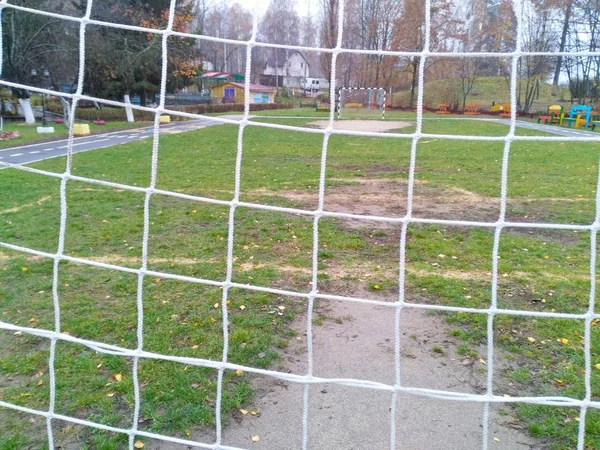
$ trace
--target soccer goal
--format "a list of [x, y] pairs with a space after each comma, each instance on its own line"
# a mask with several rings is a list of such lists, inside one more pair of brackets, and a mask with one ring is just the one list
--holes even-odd
[[386, 98], [387, 94], [386, 89], [381, 87], [340, 87], [338, 94], [338, 119], [342, 118], [344, 114], [359, 118], [378, 118], [385, 119]]

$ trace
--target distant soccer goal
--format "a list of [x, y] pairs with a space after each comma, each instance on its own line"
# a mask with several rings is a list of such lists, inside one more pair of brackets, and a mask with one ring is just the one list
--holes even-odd
[[386, 98], [387, 94], [386, 89], [381, 87], [341, 87], [338, 92], [338, 120], [344, 115], [348, 116], [349, 112], [352, 117], [363, 118], [367, 118], [371, 117], [385, 119]]

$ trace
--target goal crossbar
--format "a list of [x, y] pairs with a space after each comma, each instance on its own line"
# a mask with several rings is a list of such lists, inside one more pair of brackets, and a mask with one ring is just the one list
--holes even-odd
[[[344, 103], [344, 93], [364, 93], [368, 96], [367, 101], [367, 107], [370, 111], [375, 105], [377, 110], [381, 107], [381, 118], [385, 120], [385, 115], [387, 94], [387, 90], [382, 87], [340, 87], [338, 93], [337, 106], [337, 117], [338, 119], [342, 118], [342, 110]], [[376, 100], [379, 95], [381, 100], [379, 103], [377, 101], [373, 101], [373, 94]], [[357, 104], [357, 108], [361, 108], [365, 105], [362, 103]]]

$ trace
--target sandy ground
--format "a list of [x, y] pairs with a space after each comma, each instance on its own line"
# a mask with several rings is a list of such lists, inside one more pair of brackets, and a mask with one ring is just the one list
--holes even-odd
[[[384, 132], [404, 128], [413, 125], [412, 123], [403, 121], [392, 121], [370, 120], [341, 120], [339, 121], [334, 121], [334, 129], [339, 130], [353, 131], [362, 132], [360, 131], [369, 132]], [[307, 123], [309, 126], [313, 126], [325, 129], [329, 124], [329, 120], [318, 120]]]

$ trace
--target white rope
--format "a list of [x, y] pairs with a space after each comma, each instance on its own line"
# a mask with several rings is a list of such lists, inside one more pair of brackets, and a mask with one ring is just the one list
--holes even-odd
[[[600, 170], [598, 175], [595, 220], [590, 224], [522, 223], [506, 221], [510, 151], [513, 142], [600, 142], [600, 135], [570, 136], [516, 136], [517, 65], [519, 58], [526, 56], [600, 56], [600, 52], [521, 52], [522, 0], [516, 0], [517, 33], [515, 51], [499, 53], [482, 52], [464, 53], [432, 52], [430, 48], [431, 0], [425, 0], [424, 49], [416, 52], [351, 50], [342, 48], [345, 1], [339, 1], [336, 45], [332, 48], [292, 46], [273, 43], [259, 43], [262, 47], [316, 51], [331, 55], [331, 92], [336, 92], [336, 71], [339, 55], [346, 54], [419, 57], [416, 129], [410, 134], [334, 130], [336, 96], [331, 94], [328, 126], [322, 130], [262, 122], [250, 122], [250, 86], [252, 55], [258, 31], [258, 14], [254, 9], [251, 38], [243, 41], [173, 31], [176, 0], [170, 0], [168, 23], [163, 30], [90, 20], [93, 0], [89, 0], [83, 17], [73, 17], [10, 4], [0, 0], [0, 15], [6, 8], [72, 21], [80, 26], [78, 85], [76, 92], [71, 94], [0, 80], [0, 85], [63, 97], [72, 101], [73, 117], [79, 101], [89, 100], [112, 106], [127, 107], [155, 114], [149, 187], [140, 187], [74, 175], [71, 171], [74, 141], [73, 122], [69, 129], [65, 170], [58, 173], [0, 161], [0, 168], [8, 168], [60, 179], [60, 224], [56, 252], [46, 252], [2, 242], [0, 247], [53, 260], [53, 278], [52, 295], [55, 320], [53, 329], [49, 330], [19, 326], [0, 321], [0, 329], [44, 338], [50, 341], [49, 374], [49, 406], [47, 412], [0, 401], [0, 406], [45, 418], [50, 450], [56, 448], [52, 421], [57, 420], [128, 435], [128, 449], [133, 450], [136, 436], [201, 448], [231, 450], [241, 450], [223, 444], [223, 383], [225, 371], [241, 371], [303, 385], [302, 420], [302, 450], [309, 449], [310, 390], [312, 385], [331, 384], [389, 392], [391, 400], [390, 417], [390, 448], [395, 450], [399, 394], [442, 400], [480, 403], [483, 409], [482, 448], [488, 449], [490, 405], [522, 403], [580, 408], [577, 449], [584, 450], [587, 412], [589, 408], [600, 409], [600, 402], [592, 399], [591, 374], [591, 323], [600, 317], [595, 311], [597, 244], [597, 234], [600, 229]], [[590, 291], [587, 311], [581, 314], [519, 310], [499, 308], [497, 300], [499, 248], [503, 230], [509, 228], [585, 231], [590, 232]], [[555, 396], [498, 396], [493, 392], [494, 369], [494, 318], [499, 316], [564, 319], [584, 321], [585, 395], [583, 399]], [[500, 189], [500, 212], [497, 221], [426, 219], [413, 216], [415, 176], [419, 140], [429, 138], [504, 143]], [[408, 228], [413, 224], [487, 228], [494, 231], [492, 262], [490, 307], [472, 308], [406, 302], [406, 248]], [[511, 113], [508, 133], [502, 136], [441, 135], [422, 132], [425, 62], [429, 57], [503, 57], [511, 59]], [[406, 308], [427, 311], [457, 312], [487, 316], [487, 372], [485, 392], [480, 395], [403, 386], [400, 344], [402, 314]], [[325, 211], [326, 168], [329, 140], [333, 135], [364, 136], [393, 139], [411, 139], [407, 192], [407, 211], [404, 217], [393, 217]], [[322, 218], [366, 220], [390, 223], [400, 229], [399, 266], [399, 294], [396, 302], [385, 302], [361, 297], [319, 293], [318, 287], [319, 226]], [[350, 378], [327, 378], [315, 376], [313, 340], [313, 313], [315, 300], [339, 301], [386, 308], [394, 315], [394, 381], [390, 384]], [[302, 375], [236, 364], [229, 361], [229, 332], [227, 298], [231, 288], [275, 294], [307, 300], [307, 373]], [[321, 134], [322, 140], [317, 208], [313, 210], [282, 207], [240, 201], [244, 133], [249, 126]], [[239, 207], [297, 215], [313, 221], [311, 292], [301, 292], [233, 282], [233, 261], [236, 211]], [[238, 126], [233, 198], [228, 201], [164, 190], [156, 187], [160, 135], [159, 122], [161, 113]], [[180, 275], [148, 269], [148, 251], [150, 228], [150, 204], [154, 194], [196, 202], [229, 207], [226, 274], [223, 281]], [[235, 44], [246, 47], [245, 92], [244, 112], [241, 120], [175, 111], [165, 108], [168, 52], [168, 40], [171, 36]], [[148, 276], [222, 288], [222, 315], [223, 349], [220, 361], [144, 351], [144, 306], [143, 281]], [[131, 268], [64, 254], [68, 208], [66, 190], [70, 180], [144, 194], [142, 260], [140, 268]], [[65, 261], [137, 275], [137, 344], [134, 350], [61, 333], [59, 286], [59, 267]], [[206, 443], [138, 430], [141, 401], [139, 374], [140, 360], [164, 361], [214, 369], [218, 374], [215, 407], [215, 443]], [[83, 95], [86, 28], [90, 24], [154, 34], [162, 40], [162, 63], [159, 106], [152, 108]], [[113, 427], [57, 413], [55, 358], [58, 343], [78, 344], [99, 353], [132, 359], [134, 403], [131, 428]], [[352, 89], [343, 87], [338, 90], [337, 101], [341, 107], [342, 91]], [[387, 91], [382, 88], [369, 88], [383, 90], [384, 114]], [[4, 56], [0, 50], [0, 66]]]

